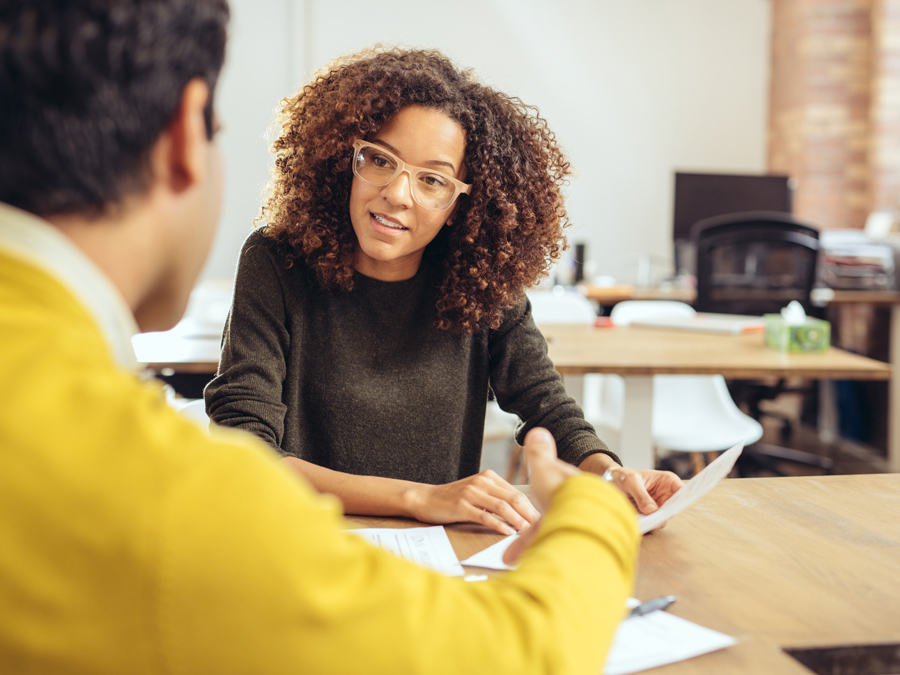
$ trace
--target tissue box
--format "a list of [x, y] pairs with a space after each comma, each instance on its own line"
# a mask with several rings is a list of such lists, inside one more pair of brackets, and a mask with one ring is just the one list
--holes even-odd
[[765, 337], [766, 345], [777, 350], [792, 352], [808, 351], [817, 352], [824, 351], [830, 346], [830, 335], [831, 329], [828, 321], [807, 317], [804, 324], [798, 325], [792, 325], [786, 324], [781, 314], [764, 314], [765, 324]]

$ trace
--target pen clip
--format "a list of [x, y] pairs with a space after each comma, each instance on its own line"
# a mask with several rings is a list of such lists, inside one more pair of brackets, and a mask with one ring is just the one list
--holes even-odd
[[668, 595], [649, 600], [638, 605], [629, 612], [628, 618], [644, 616], [650, 613], [666, 609], [679, 599], [674, 595]]

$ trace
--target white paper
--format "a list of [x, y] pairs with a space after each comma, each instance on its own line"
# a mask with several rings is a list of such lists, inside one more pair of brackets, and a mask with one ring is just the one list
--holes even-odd
[[449, 576], [463, 576], [465, 573], [452, 547], [443, 526], [432, 526], [403, 529], [387, 528], [375, 528], [353, 529], [347, 531], [362, 537], [370, 543], [421, 566]]
[[[641, 617], [628, 618], [622, 621], [617, 630], [603, 670], [604, 675], [623, 675], [683, 660], [733, 645], [737, 641], [730, 636], [703, 627], [664, 611], [656, 611]], [[633, 606], [637, 601], [632, 599], [628, 606]]]
[[517, 539], [520, 535], [511, 535], [490, 546], [462, 561], [463, 565], [500, 570], [508, 570], [515, 569], [515, 567], [506, 565], [501, 558], [511, 543]]
[[638, 519], [641, 533], [644, 534], [681, 512], [694, 503], [719, 483], [730, 471], [743, 449], [743, 443], [738, 443], [709, 464], [705, 469], [692, 478], [655, 512], [648, 515], [639, 515]]

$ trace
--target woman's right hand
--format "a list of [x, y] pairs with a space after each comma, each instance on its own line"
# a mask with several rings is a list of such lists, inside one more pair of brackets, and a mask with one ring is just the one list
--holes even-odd
[[527, 528], [538, 521], [540, 514], [525, 495], [490, 469], [480, 473], [448, 484], [438, 485], [420, 484], [410, 490], [407, 496], [409, 516], [424, 522], [438, 524], [461, 522], [476, 522], [505, 535], [510, 535]]

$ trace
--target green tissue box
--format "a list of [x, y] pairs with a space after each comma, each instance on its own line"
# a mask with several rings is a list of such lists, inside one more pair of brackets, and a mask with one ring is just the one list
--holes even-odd
[[808, 317], [803, 325], [789, 325], [785, 323], [781, 314], [765, 314], [765, 340], [767, 346], [781, 351], [796, 352], [819, 352], [824, 351], [830, 346], [830, 322]]

